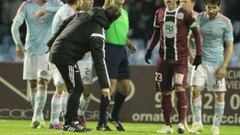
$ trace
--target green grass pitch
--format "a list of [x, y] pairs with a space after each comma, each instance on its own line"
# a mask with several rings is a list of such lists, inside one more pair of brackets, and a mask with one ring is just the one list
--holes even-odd
[[[59, 130], [48, 129], [48, 122], [46, 122], [46, 126], [44, 128], [40, 129], [33, 129], [29, 127], [31, 121], [27, 120], [0, 120], [0, 135], [78, 135], [107, 135], [161, 135], [156, 133], [156, 131], [161, 128], [162, 124], [157, 124], [137, 123], [123, 123], [124, 126], [126, 131], [124, 132], [120, 132], [116, 131], [114, 127], [110, 124], [108, 125], [114, 130], [109, 132], [105, 132], [97, 131], [95, 130], [97, 122], [88, 122], [87, 125], [89, 128], [93, 129], [92, 131], [85, 133], [79, 133], [63, 132]], [[220, 135], [240, 135], [240, 126], [221, 126], [220, 131]], [[204, 125], [204, 132], [199, 135], [211, 135], [210, 128], [211, 130], [211, 125]], [[174, 125], [174, 134], [172, 135], [177, 135], [176, 130], [176, 125]], [[184, 133], [187, 134], [189, 133]]]

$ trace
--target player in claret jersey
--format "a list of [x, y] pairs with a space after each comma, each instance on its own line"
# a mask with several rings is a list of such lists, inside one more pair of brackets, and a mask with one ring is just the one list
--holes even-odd
[[177, 6], [177, 0], [164, 0], [166, 8], [161, 8], [156, 11], [155, 15], [154, 28], [155, 28], [151, 39], [149, 43], [147, 52], [145, 56], [145, 60], [148, 64], [152, 53], [153, 48], [155, 47], [158, 41], [160, 41], [160, 49], [159, 51], [160, 57], [157, 64], [156, 81], [158, 85], [156, 85], [159, 90], [161, 90], [162, 96], [162, 106], [165, 123], [164, 127], [157, 132], [162, 133], [173, 133], [173, 131], [170, 119], [171, 119], [171, 112], [172, 108], [171, 99], [171, 93], [174, 88], [176, 90], [177, 104], [177, 110], [179, 115], [178, 128], [178, 133], [184, 133], [185, 129], [183, 124], [187, 113], [188, 102], [184, 87], [187, 76], [188, 68], [188, 36], [189, 30], [191, 30], [195, 39], [196, 43], [196, 56], [193, 64], [197, 68], [201, 61], [201, 51], [202, 53], [201, 44], [201, 36], [195, 20], [191, 12], [186, 10], [179, 6]]

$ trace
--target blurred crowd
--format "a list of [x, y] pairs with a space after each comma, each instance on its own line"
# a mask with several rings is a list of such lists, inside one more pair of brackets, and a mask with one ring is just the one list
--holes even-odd
[[[139, 52], [130, 56], [129, 58], [131, 64], [145, 64], [143, 57], [145, 53], [145, 49], [150, 38], [153, 28], [152, 26], [153, 22], [153, 18], [155, 10], [159, 8], [164, 6], [163, 0], [127, 0], [125, 6], [125, 7], [129, 13], [130, 22], [130, 26], [129, 37], [135, 41], [139, 48]], [[16, 57], [14, 44], [12, 38], [10, 34], [10, 29], [13, 17], [14, 17], [19, 6], [23, 0], [0, 0], [0, 61], [15, 62], [20, 60]], [[234, 54], [230, 66], [240, 66], [240, 17], [238, 14], [240, 10], [240, 0], [222, 0], [222, 13], [231, 19], [233, 24], [234, 30], [235, 43]], [[196, 11], [200, 12], [204, 10], [204, 0], [198, 0], [195, 9]], [[105, 0], [95, 0], [95, 6], [102, 6]], [[157, 48], [155, 53], [157, 54]], [[155, 60], [153, 59], [153, 65]], [[158, 57], [156, 55], [153, 57]], [[24, 30], [24, 26], [22, 29]]]

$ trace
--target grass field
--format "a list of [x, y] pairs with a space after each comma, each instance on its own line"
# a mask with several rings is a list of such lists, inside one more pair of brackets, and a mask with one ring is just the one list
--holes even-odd
[[[87, 123], [89, 128], [94, 129], [90, 132], [84, 133], [76, 133], [64, 132], [57, 130], [48, 129], [48, 123], [46, 123], [46, 127], [45, 127], [41, 129], [33, 129], [29, 127], [30, 123], [30, 121], [24, 120], [0, 120], [0, 135], [74, 135], [78, 134], [87, 135], [159, 135], [155, 132], [163, 125], [157, 124], [136, 123], [123, 123], [125, 128], [126, 132], [117, 132], [113, 126], [111, 124], [110, 127], [115, 130], [114, 131], [108, 132], [103, 132], [97, 131], [95, 130], [97, 122], [89, 122]], [[240, 135], [240, 126], [222, 126], [221, 129], [220, 135]], [[204, 132], [200, 134], [202, 135], [211, 135], [210, 130], [211, 126], [210, 125], [206, 125], [205, 127], [204, 125]], [[174, 126], [174, 130], [175, 134], [176, 135], [176, 126]]]

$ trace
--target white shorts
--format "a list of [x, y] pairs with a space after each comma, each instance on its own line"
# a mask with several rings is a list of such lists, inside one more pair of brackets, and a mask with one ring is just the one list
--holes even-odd
[[193, 85], [200, 86], [204, 87], [206, 82], [207, 89], [208, 91], [215, 92], [222, 92], [226, 91], [226, 85], [225, 78], [224, 78], [220, 80], [216, 80], [215, 75], [215, 71], [217, 70], [218, 66], [205, 65], [202, 64], [198, 66], [197, 70], [195, 70], [193, 82]]
[[81, 77], [83, 81], [83, 84], [88, 85], [92, 84], [92, 77], [93, 69], [92, 71], [93, 63], [91, 55], [84, 55], [83, 59], [82, 59], [79, 61], [77, 63], [80, 70]]
[[[78, 64], [80, 71], [81, 77], [83, 81], [83, 84], [87, 85], [92, 84], [92, 67], [93, 63], [91, 55], [89, 56], [90, 55], [85, 55], [81, 60], [76, 63]], [[50, 63], [50, 67], [52, 75], [52, 76], [54, 83], [55, 86], [59, 86], [65, 83], [64, 82], [64, 81], [56, 66], [54, 64]]]
[[187, 87], [192, 86], [193, 82], [193, 79], [195, 71], [195, 66], [188, 62], [188, 74], [186, 82]]
[[39, 56], [33, 55], [31, 55], [27, 53], [24, 54], [23, 72], [23, 79], [26, 80], [31, 80], [44, 79], [48, 80], [50, 79], [50, 75], [48, 61], [48, 54], [44, 54]]

